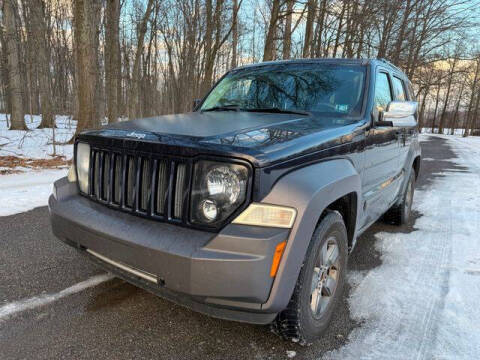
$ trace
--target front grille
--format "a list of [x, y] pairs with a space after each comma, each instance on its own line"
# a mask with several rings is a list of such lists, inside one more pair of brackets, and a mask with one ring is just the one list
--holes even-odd
[[132, 213], [147, 217], [170, 222], [181, 223], [187, 222], [191, 166], [189, 162], [183, 159], [171, 158], [158, 158], [147, 156], [125, 154], [111, 150], [91, 148], [89, 181], [90, 185], [88, 196], [93, 200]]

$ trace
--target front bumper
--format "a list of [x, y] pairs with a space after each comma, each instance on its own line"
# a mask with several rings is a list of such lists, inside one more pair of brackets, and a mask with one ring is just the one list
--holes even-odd
[[49, 205], [53, 233], [61, 240], [74, 247], [111, 272], [132, 283], [156, 294], [197, 311], [219, 318], [262, 324], [271, 322], [277, 313], [262, 307], [269, 299], [273, 281], [269, 274], [275, 246], [288, 238], [289, 230], [238, 225], [228, 225], [218, 233], [205, 232], [137, 217], [117, 211], [91, 201], [78, 194], [76, 184], [69, 183], [65, 177], [54, 184], [56, 197], [50, 196]]

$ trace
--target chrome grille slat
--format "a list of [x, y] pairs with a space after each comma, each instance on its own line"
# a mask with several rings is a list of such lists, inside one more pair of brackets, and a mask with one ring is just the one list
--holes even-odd
[[174, 215], [173, 213], [174, 218], [178, 219], [182, 217], [183, 208], [183, 204], [185, 189], [184, 190], [186, 171], [186, 164], [177, 164], [176, 177], [175, 186]]
[[130, 156], [127, 159], [127, 164], [126, 189], [126, 206], [132, 208], [133, 208], [134, 205], [135, 189], [136, 173], [135, 168], [135, 158]]
[[114, 178], [113, 200], [114, 204], [120, 205], [121, 201], [122, 187], [122, 174], [123, 162], [123, 158], [120, 154], [115, 154], [114, 158], [115, 166], [114, 164], [115, 169]]
[[93, 176], [94, 180], [93, 187], [93, 194], [98, 200], [100, 197], [100, 152], [96, 152], [94, 156], [94, 167]]
[[168, 179], [167, 162], [162, 160], [158, 161], [157, 181], [157, 185], [156, 189], [157, 193], [156, 206], [156, 213], [160, 215], [165, 214], [165, 208], [166, 200], [168, 192]]
[[110, 154], [106, 152], [103, 152], [103, 157], [102, 155], [103, 160], [102, 162], [103, 166], [102, 167], [102, 200], [108, 201], [109, 200], [110, 180]]
[[151, 195], [151, 160], [143, 158], [142, 161], [141, 185], [141, 194], [140, 209], [143, 211], [149, 211], [149, 202]]

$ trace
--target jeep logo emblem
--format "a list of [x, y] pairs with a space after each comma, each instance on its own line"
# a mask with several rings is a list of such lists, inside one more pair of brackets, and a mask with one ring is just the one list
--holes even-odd
[[133, 137], [139, 139], [144, 139], [146, 136], [146, 134], [137, 133], [133, 131], [134, 132], [131, 132], [127, 134], [126, 135], [126, 136], [131, 137]]

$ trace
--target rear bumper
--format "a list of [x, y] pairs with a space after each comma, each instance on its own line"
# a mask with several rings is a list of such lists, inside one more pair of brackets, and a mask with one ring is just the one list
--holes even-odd
[[197, 311], [219, 318], [262, 324], [270, 323], [276, 317], [276, 312], [262, 307], [269, 299], [273, 281], [269, 274], [271, 262], [276, 244], [286, 240], [289, 234], [289, 230], [235, 225], [229, 225], [217, 234], [175, 226], [130, 215], [103, 206], [78, 195], [76, 185], [62, 179], [55, 183], [56, 197], [50, 196], [49, 203], [52, 227], [55, 236], [74, 247], [100, 265], [125, 280], [156, 294]]

